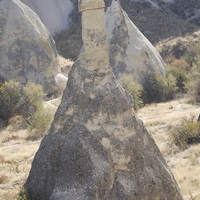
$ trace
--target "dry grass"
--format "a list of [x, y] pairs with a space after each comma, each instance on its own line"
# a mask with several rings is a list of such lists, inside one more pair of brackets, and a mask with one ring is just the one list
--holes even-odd
[[12, 140], [16, 140], [20, 138], [19, 137], [18, 135], [9, 135], [11, 136], [6, 136], [2, 141], [2, 143], [4, 143], [8, 142]]
[[19, 137], [14, 140], [8, 140], [7, 142], [3, 143], [1, 142], [7, 137], [8, 138], [13, 135], [15, 135], [10, 132], [14, 130], [9, 126], [7, 128], [2, 131], [1, 130], [0, 139], [0, 200], [11, 200], [17, 199], [17, 195], [20, 189], [20, 188], [24, 183], [28, 175], [31, 165], [34, 156], [39, 146], [40, 141], [27, 141], [26, 139], [28, 135], [28, 134], [27, 130], [20, 130], [16, 131], [15, 129], [15, 134], [19, 136]]
[[[155, 104], [149, 105], [139, 110], [138, 115], [144, 122], [147, 128], [154, 138], [170, 167], [177, 181], [185, 200], [200, 200], [200, 145], [194, 145], [183, 151], [171, 143], [169, 139], [169, 126], [179, 124], [182, 118], [188, 117], [189, 119], [191, 115], [198, 117], [200, 110], [200, 106], [188, 104], [186, 99], [182, 99], [165, 103]], [[41, 141], [27, 141], [28, 131], [23, 129], [17, 130], [13, 127], [16, 124], [14, 123], [1, 131], [0, 138], [0, 180], [2, 176], [2, 184], [0, 184], [0, 200], [10, 200], [17, 199], [17, 196], [28, 175], [32, 161]], [[15, 135], [20, 136], [12, 141], [12, 139], [3, 144], [2, 141], [5, 137]], [[56, 102], [61, 100], [57, 99]], [[56, 107], [57, 103], [54, 102]]]
[[147, 128], [152, 135], [165, 158], [171, 169], [177, 181], [185, 200], [200, 200], [200, 144], [196, 145], [192, 145], [184, 151], [178, 148], [178, 147], [171, 143], [170, 139], [169, 126], [175, 125], [181, 123], [182, 118], [191, 118], [191, 116], [196, 116], [196, 119], [200, 112], [200, 107], [196, 105], [192, 105], [187, 103], [187, 99], [181, 99], [179, 100], [173, 101], [165, 103], [156, 104], [147, 106], [139, 110], [138, 115], [144, 122]]
[[74, 63], [73, 61], [69, 59], [65, 59], [65, 58], [61, 56], [60, 55], [58, 59], [61, 72], [65, 74], [68, 74], [71, 68]]
[[2, 174], [0, 174], [0, 185], [6, 183], [8, 181], [8, 177], [6, 175]]

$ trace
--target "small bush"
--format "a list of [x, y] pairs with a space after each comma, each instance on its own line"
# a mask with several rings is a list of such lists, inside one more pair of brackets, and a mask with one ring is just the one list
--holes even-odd
[[193, 117], [192, 119], [183, 119], [180, 125], [177, 125], [170, 128], [172, 141], [174, 144], [184, 149], [188, 147], [188, 145], [200, 143], [200, 122], [194, 122], [194, 121]]
[[[29, 82], [23, 88], [18, 82], [14, 81], [4, 82], [0, 87], [0, 128], [3, 127], [4, 121], [8, 123], [10, 119], [14, 116], [19, 115], [23, 117], [22, 119], [26, 119], [26, 123], [28, 126], [28, 128], [32, 134], [31, 138], [38, 138], [43, 136], [44, 132], [48, 129], [53, 118], [53, 112], [46, 111], [43, 107], [43, 102], [44, 94], [42, 86]], [[7, 142], [11, 140], [17, 140], [19, 136], [13, 135], [7, 137], [3, 139], [3, 142]]]
[[188, 94], [190, 98], [190, 101], [193, 103], [199, 103], [200, 101], [200, 66], [195, 66], [197, 65], [193, 66], [191, 71], [189, 75], [189, 80], [187, 85], [188, 89]]
[[17, 200], [28, 200], [27, 190], [26, 190], [23, 186], [20, 190]]
[[167, 65], [172, 66], [181, 70], [186, 70], [186, 71], [190, 70], [191, 67], [189, 63], [182, 57], [179, 59], [176, 58], [170, 54], [165, 60], [165, 63], [166, 61]]
[[53, 119], [54, 113], [53, 111], [46, 110], [43, 108], [41, 108], [34, 113], [31, 118], [28, 126], [28, 130], [29, 130], [31, 134], [29, 138], [32, 139], [37, 139], [42, 137], [47, 130], [48, 130]]
[[21, 95], [21, 88], [19, 83], [15, 81], [11, 80], [11, 81], [3, 83], [0, 87], [0, 119], [4, 121], [10, 120], [9, 119], [9, 118], [15, 115], [18, 111], [18, 105], [20, 101]]
[[173, 99], [177, 91], [176, 80], [176, 79], [172, 74], [168, 74], [166, 77], [160, 74], [158, 74], [152, 73], [148, 75], [148, 79], [146, 79], [146, 85], [147, 87], [145, 88], [147, 96], [147, 103], [151, 103], [154, 102], [158, 103], [159, 102], [164, 102]]
[[189, 64], [185, 59], [181, 58], [179, 59], [173, 60], [175, 61], [171, 63], [171, 66], [173, 66], [180, 69], [184, 70], [188, 70], [186, 71], [190, 70], [191, 66]]
[[200, 80], [195, 80], [197, 81], [194, 81], [192, 85], [191, 84], [189, 90], [190, 98], [191, 102], [194, 103], [199, 103], [200, 101]]
[[21, 114], [25, 116], [29, 116], [31, 115], [42, 107], [42, 106], [44, 95], [43, 89], [41, 85], [37, 85], [31, 82], [28, 82], [26, 86], [23, 88], [21, 102]]
[[187, 91], [188, 76], [187, 75], [185, 70], [183, 69], [182, 69], [175, 67], [170, 67], [167, 71], [167, 76], [171, 75], [170, 74], [174, 77], [175, 77], [176, 81], [177, 92], [180, 93], [186, 93]]
[[198, 65], [199, 61], [200, 47], [200, 45], [198, 44], [196, 45], [194, 45], [187, 48], [187, 50], [184, 55], [184, 59], [185, 59], [188, 64], [189, 62], [190, 67], [193, 67], [194, 65]]
[[128, 93], [132, 95], [133, 99], [133, 106], [136, 111], [141, 107], [143, 106], [143, 100], [142, 96], [143, 94], [143, 90], [142, 86], [138, 83], [134, 82], [132, 77], [127, 75], [126, 75], [122, 77], [121, 78], [119, 81], [122, 86]]
[[0, 116], [1, 124], [6, 121], [7, 121], [12, 117], [16, 115], [22, 115], [25, 117], [30, 117], [32, 113], [37, 112], [35, 111], [41, 108], [42, 106], [43, 101], [44, 93], [42, 89], [42, 86], [29, 82], [24, 87], [19, 84], [19, 82], [12, 80], [8, 82], [4, 82], [0, 87]]

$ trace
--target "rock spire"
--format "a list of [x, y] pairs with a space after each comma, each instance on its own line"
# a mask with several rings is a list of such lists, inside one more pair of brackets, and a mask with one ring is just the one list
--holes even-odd
[[84, 53], [84, 55], [83, 59], [87, 61], [87, 68], [91, 70], [97, 69], [98, 71], [99, 69], [103, 70], [104, 68], [107, 69], [109, 65], [109, 60], [108, 45], [106, 39], [106, 32], [105, 19], [104, 8], [105, 6], [103, 0], [80, 0], [79, 3], [79, 10], [82, 14], [82, 36], [84, 52], [82, 55], [82, 57]]
[[[138, 119], [132, 108], [132, 101], [130, 97], [121, 87], [118, 83], [109, 66], [108, 57], [108, 51], [106, 43], [105, 30], [104, 12], [102, 0], [98, 0], [100, 7], [95, 4], [89, 5], [90, 1], [82, 0], [79, 7], [82, 12], [83, 34], [84, 47], [79, 57], [73, 66], [69, 76], [68, 83], [63, 95], [62, 101], [57, 111], [51, 127], [47, 134], [42, 141], [39, 149], [35, 156], [29, 176], [24, 186], [27, 192], [27, 199], [32, 200], [129, 200], [182, 200], [178, 187], [169, 168], [162, 156], [154, 141], [148, 133], [141, 120]], [[94, 24], [100, 22], [100, 26]]]
[[113, 0], [111, 6], [107, 8], [106, 15], [106, 23], [107, 37], [109, 45], [110, 59], [110, 64], [115, 75], [118, 78], [126, 74], [131, 75], [134, 79], [134, 80], [138, 82], [144, 86], [144, 88], [149, 88], [149, 74], [155, 73], [158, 74], [162, 74], [164, 77], [165, 71], [165, 65], [161, 57], [152, 44], [148, 40], [133, 23], [128, 16], [121, 7], [120, 2]]

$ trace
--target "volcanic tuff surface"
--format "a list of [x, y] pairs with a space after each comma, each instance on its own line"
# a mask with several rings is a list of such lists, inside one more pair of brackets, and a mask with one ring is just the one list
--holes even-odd
[[[154, 73], [165, 74], [165, 67], [164, 63], [162, 59], [156, 50], [153, 46], [148, 40], [131, 21], [128, 16], [123, 10], [120, 5], [117, 1], [113, 1], [112, 5], [107, 8], [106, 17], [106, 29], [109, 48], [110, 58], [110, 64], [116, 77], [119, 78], [124, 75], [127, 74], [131, 75], [134, 79], [136, 81], [140, 83], [145, 87], [150, 73]], [[62, 47], [64, 43], [67, 49], [70, 46], [63, 41]], [[91, 56], [97, 52], [93, 51], [90, 55]], [[59, 41], [57, 44], [59, 49]], [[66, 52], [68, 52], [66, 48]], [[68, 38], [68, 36], [65, 37]]]
[[[80, 3], [80, 9], [82, 12], [82, 34], [84, 45], [82, 50], [69, 75], [69, 80], [63, 95], [62, 101], [58, 109], [51, 127], [48, 133], [42, 141], [39, 149], [34, 159], [30, 173], [24, 188], [28, 191], [28, 199], [73, 200], [98, 200], [102, 199], [107, 200], [150, 200], [154, 199], [163, 200], [182, 200], [178, 187], [170, 170], [155, 143], [146, 130], [141, 120], [138, 119], [132, 108], [132, 100], [128, 94], [124, 91], [118, 83], [109, 66], [108, 46], [106, 40], [106, 33], [103, 3], [101, 0], [91, 0], [95, 9], [89, 9], [91, 4], [85, 4], [83, 0]], [[92, 51], [96, 51], [96, 54], [91, 54]]]
[[148, 78], [149, 73], [154, 73], [165, 74], [165, 67], [164, 63], [162, 59], [154, 47], [132, 22], [127, 15], [123, 10], [120, 5], [117, 1], [113, 1], [111, 5], [107, 10], [106, 15], [106, 28], [109, 47], [110, 59], [110, 64], [115, 75], [118, 78], [125, 74], [133, 75], [134, 80], [140, 83], [145, 86], [145, 82]]
[[42, 85], [46, 93], [50, 94], [54, 92], [58, 89], [55, 83], [54, 77], [59, 71], [58, 67], [57, 56], [58, 56], [54, 41], [53, 40], [48, 31], [42, 23], [37, 15], [28, 7], [22, 3], [18, 0], [1, 0], [0, 3], [0, 68], [0, 76], [7, 80], [14, 79], [22, 83], [26, 83], [29, 80]]

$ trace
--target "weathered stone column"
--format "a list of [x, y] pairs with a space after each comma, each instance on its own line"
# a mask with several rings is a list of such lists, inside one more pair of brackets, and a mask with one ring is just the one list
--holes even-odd
[[84, 47], [79, 57], [73, 66], [69, 76], [68, 82], [60, 105], [55, 115], [54, 120], [50, 129], [45, 137], [42, 141], [39, 149], [34, 159], [30, 173], [25, 185], [28, 200], [182, 200], [178, 187], [169, 168], [162, 156], [154, 141], [148, 133], [141, 120], [138, 119], [132, 108], [132, 102], [130, 96], [121, 87], [118, 83], [109, 66], [108, 57], [108, 51], [105, 34], [104, 5], [102, 0], [90, 1], [79, 1], [79, 7], [82, 12], [83, 34]]
[[103, 0], [79, 0], [79, 11], [82, 12], [82, 36], [84, 52], [84, 58], [87, 62], [87, 68], [92, 70], [97, 69], [108, 68], [109, 64], [109, 59], [108, 46], [106, 38], [105, 14], [104, 11], [105, 5]]

